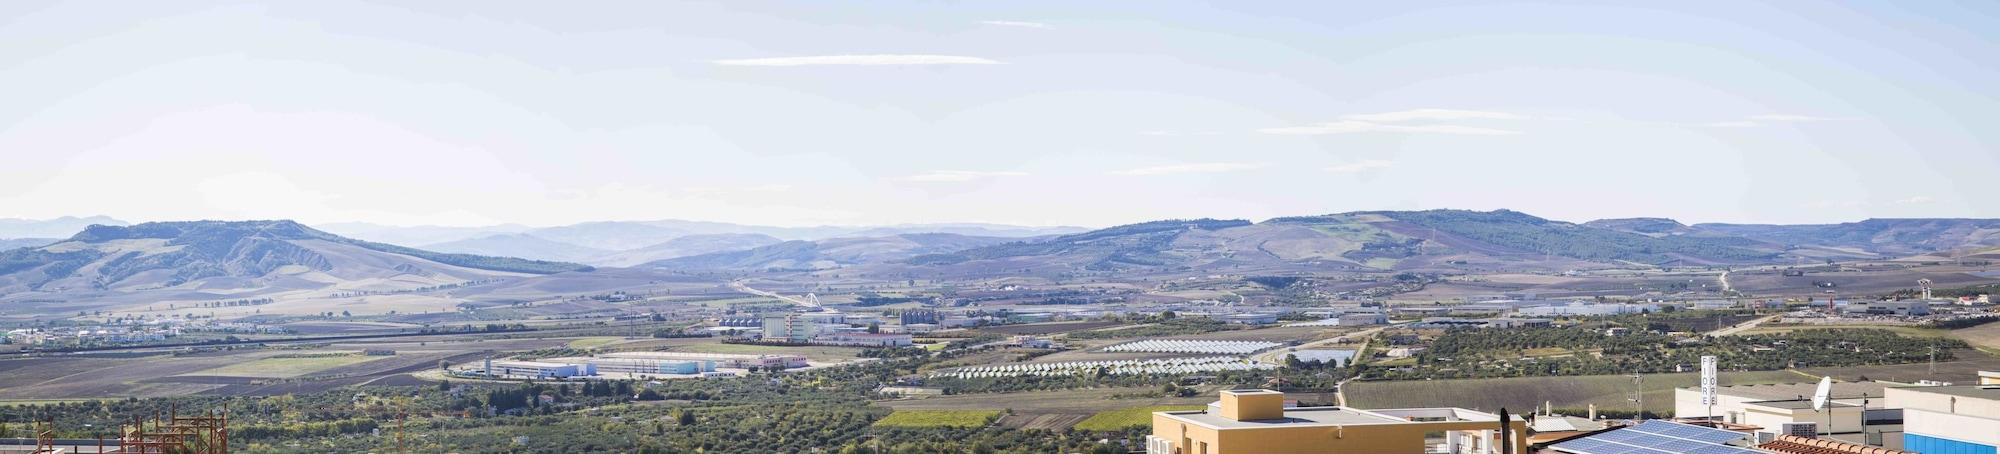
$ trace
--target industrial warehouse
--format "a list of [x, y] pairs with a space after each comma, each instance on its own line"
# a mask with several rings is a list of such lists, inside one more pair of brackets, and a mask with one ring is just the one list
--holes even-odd
[[480, 363], [451, 370], [453, 375], [471, 378], [528, 379], [558, 379], [581, 378], [616, 379], [652, 379], [736, 376], [749, 372], [800, 369], [815, 367], [806, 357], [798, 355], [763, 355], [677, 352], [615, 352], [586, 357], [566, 357], [531, 360], [500, 360], [488, 359]]

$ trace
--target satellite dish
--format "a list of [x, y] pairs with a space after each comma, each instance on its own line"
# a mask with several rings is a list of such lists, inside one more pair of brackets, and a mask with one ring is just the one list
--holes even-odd
[[1813, 410], [1820, 411], [1824, 410], [1827, 405], [1830, 398], [1831, 386], [1832, 382], [1830, 376], [1825, 376], [1819, 384], [1815, 392], [1813, 399]]

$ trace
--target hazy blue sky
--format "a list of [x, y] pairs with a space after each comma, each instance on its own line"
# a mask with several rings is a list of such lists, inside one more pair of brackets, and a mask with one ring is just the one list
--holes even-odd
[[270, 218], [459, 225], [674, 218], [787, 225], [965, 221], [1035, 224], [1104, 225], [1174, 217], [1261, 218], [1369, 209], [1510, 208], [1563, 220], [1649, 215], [1695, 222], [1834, 222], [1872, 217], [1999, 216], [2000, 2], [1879, 2], [1857, 6], [1796, 2], [1274, 2], [492, 2], [70, 2], [0, 1], [0, 218], [106, 214], [131, 220]]

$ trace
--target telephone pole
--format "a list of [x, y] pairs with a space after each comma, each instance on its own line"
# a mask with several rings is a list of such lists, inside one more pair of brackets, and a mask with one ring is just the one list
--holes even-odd
[[1635, 387], [1633, 400], [1636, 406], [1636, 411], [1634, 416], [1634, 420], [1644, 420], [1643, 387], [1643, 375], [1635, 374], [1633, 375]]

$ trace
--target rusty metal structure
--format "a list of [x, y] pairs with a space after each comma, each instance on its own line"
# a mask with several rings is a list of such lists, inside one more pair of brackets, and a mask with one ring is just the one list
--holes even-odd
[[219, 410], [212, 410], [192, 416], [180, 416], [176, 407], [171, 407], [167, 414], [156, 413], [150, 421], [142, 416], [136, 418], [129, 424], [121, 424], [119, 446], [119, 452], [125, 454], [225, 454], [229, 453], [228, 440], [228, 416], [226, 408]]
[[55, 445], [55, 434], [52, 421], [37, 421], [34, 425], [34, 431], [36, 438], [36, 449], [32, 452], [36, 454], [55, 453], [59, 452]]

